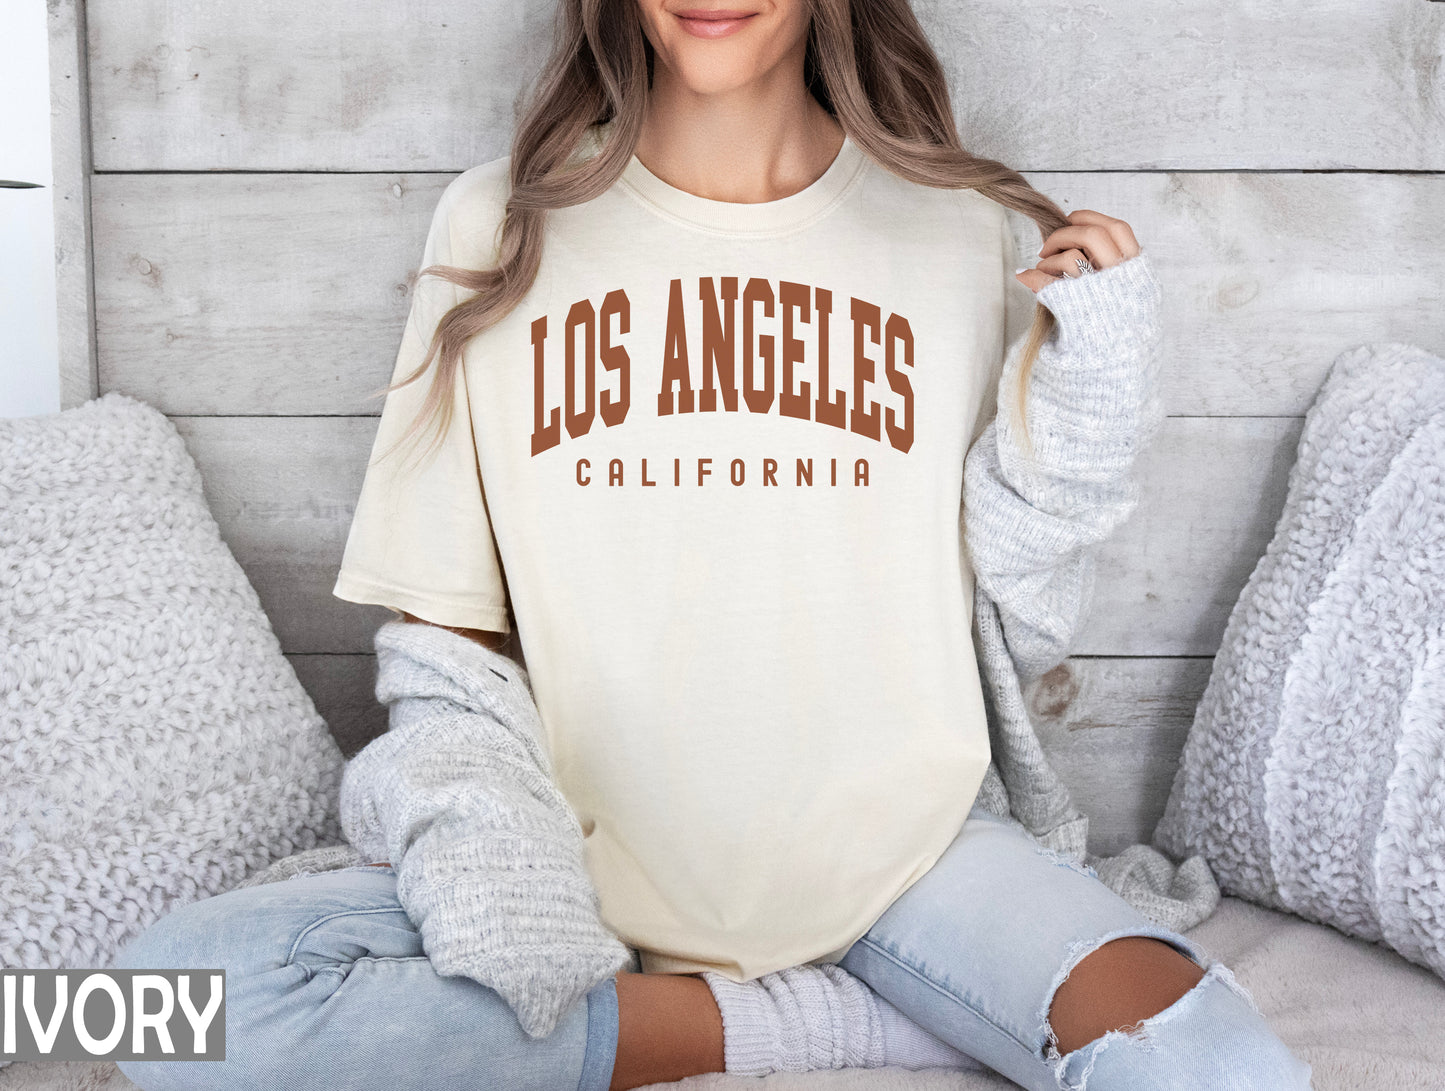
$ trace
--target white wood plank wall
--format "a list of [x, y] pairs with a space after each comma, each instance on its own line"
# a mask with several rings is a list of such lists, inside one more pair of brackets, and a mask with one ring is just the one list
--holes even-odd
[[[967, 145], [1018, 167], [1065, 208], [1092, 207], [1127, 219], [1154, 255], [1166, 290], [1168, 422], [1144, 462], [1145, 501], [1101, 556], [1096, 604], [1075, 656], [1030, 691], [1037, 719], [1093, 821], [1093, 849], [1107, 853], [1152, 833], [1229, 612], [1278, 518], [1303, 414], [1336, 354], [1366, 340], [1405, 340], [1444, 352], [1445, 3], [1422, 0], [1116, 0], [1108, 5], [1080, 0], [918, 0], [954, 82], [955, 108]], [[435, 0], [423, 5], [374, 0], [197, 4], [175, 0], [91, 0], [87, 7], [98, 392], [120, 390], [153, 403], [174, 419], [200, 466], [222, 531], [258, 589], [292, 663], [348, 751], [385, 726], [374, 696], [370, 636], [387, 612], [344, 604], [329, 595], [378, 411], [362, 394], [387, 380], [407, 309], [406, 288], [438, 193], [460, 170], [506, 153], [516, 97], [544, 54], [552, 4]], [[1037, 231], [1020, 219], [1020, 238], [1036, 249]]]

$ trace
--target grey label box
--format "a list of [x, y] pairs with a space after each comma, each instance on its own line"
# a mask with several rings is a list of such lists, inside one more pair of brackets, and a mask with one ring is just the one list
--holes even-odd
[[0, 1060], [225, 1060], [225, 969], [192, 969], [0, 969]]

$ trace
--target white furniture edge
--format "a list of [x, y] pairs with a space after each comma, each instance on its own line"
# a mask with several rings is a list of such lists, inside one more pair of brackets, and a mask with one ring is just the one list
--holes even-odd
[[85, 0], [52, 0], [48, 11], [57, 305], [61, 409], [76, 406], [98, 395], [91, 244], [90, 187], [91, 159], [89, 124]]

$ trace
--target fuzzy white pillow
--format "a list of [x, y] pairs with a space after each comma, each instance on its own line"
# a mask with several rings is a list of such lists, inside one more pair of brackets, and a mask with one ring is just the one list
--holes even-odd
[[1203, 854], [1223, 891], [1384, 945], [1445, 977], [1445, 360], [1411, 344], [1383, 343], [1362, 345], [1338, 357], [1306, 418], [1277, 531], [1234, 606], [1153, 844], [1172, 856]]
[[0, 420], [0, 968], [104, 968], [125, 943], [173, 907], [225, 891], [274, 861], [305, 849], [341, 842], [337, 801], [343, 757], [289, 664], [249, 581], [223, 541], [203, 495], [201, 477], [178, 432], [158, 409], [114, 391], [56, 415]]

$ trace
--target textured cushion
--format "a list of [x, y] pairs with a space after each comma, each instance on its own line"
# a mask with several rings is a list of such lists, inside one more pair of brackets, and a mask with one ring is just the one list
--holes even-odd
[[282, 857], [340, 840], [337, 800], [343, 757], [282, 651], [252, 587], [221, 537], [203, 496], [201, 478], [178, 432], [157, 409], [118, 392], [54, 415], [0, 420], [0, 834], [0, 968], [105, 968], [122, 945], [174, 906], [225, 891]]
[[1168, 854], [1204, 854], [1222, 890], [1389, 947], [1445, 977], [1445, 361], [1413, 345], [1384, 343], [1361, 346], [1338, 356], [1305, 422], [1277, 531], [1234, 606], [1153, 843]]

